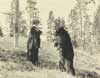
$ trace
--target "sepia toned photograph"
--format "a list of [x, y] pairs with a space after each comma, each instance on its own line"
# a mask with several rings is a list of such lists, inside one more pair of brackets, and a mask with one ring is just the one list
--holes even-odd
[[100, 0], [0, 0], [0, 78], [100, 78]]

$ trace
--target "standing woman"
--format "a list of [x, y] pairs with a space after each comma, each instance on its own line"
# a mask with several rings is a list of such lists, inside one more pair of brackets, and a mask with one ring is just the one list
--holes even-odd
[[39, 21], [40, 20], [34, 20], [33, 23], [33, 25], [31, 29], [30, 28], [30, 32], [27, 44], [27, 54], [28, 60], [29, 60], [35, 65], [39, 64], [38, 63], [38, 55], [39, 51], [38, 53], [39, 50], [37, 50], [41, 47], [40, 46], [41, 41], [40, 36], [42, 33], [37, 27], [38, 27]]

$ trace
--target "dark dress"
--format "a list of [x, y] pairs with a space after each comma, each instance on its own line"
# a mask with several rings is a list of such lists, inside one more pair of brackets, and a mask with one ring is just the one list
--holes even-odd
[[40, 30], [36, 30], [36, 28], [32, 28], [30, 33], [27, 45], [28, 56], [28, 60], [30, 60], [35, 66], [37, 64], [38, 60], [38, 52], [39, 54], [38, 49], [40, 48], [40, 44], [41, 40], [40, 41], [40, 36], [42, 32]]

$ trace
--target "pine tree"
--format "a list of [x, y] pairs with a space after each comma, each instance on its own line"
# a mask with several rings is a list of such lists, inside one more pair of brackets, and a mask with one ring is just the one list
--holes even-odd
[[20, 25], [19, 24], [20, 10], [19, 3], [20, 5], [19, 0], [12, 0], [11, 3], [11, 8], [9, 13], [4, 13], [8, 15], [9, 15], [10, 23], [9, 30], [10, 28], [10, 36], [15, 36], [15, 48], [19, 47], [18, 46], [19, 34]]
[[72, 40], [74, 40], [74, 41], [78, 43], [78, 45], [84, 48], [85, 48], [86, 42], [86, 40], [90, 34], [89, 31], [90, 33], [89, 29], [90, 27], [92, 30], [91, 24], [90, 15], [88, 14], [89, 8], [88, 10], [88, 5], [92, 3], [94, 1], [92, 0], [88, 0], [90, 1], [84, 0], [76, 0], [76, 2], [77, 2], [75, 7], [73, 8], [75, 9], [72, 9], [69, 15], [70, 21], [69, 27], [72, 31], [73, 35], [74, 33], [73, 38], [77, 38]]
[[3, 37], [4, 36], [1, 25], [3, 24], [0, 24], [0, 37]]
[[96, 11], [96, 13], [94, 19], [94, 25], [93, 30], [94, 28], [93, 33], [94, 31], [95, 40], [96, 46], [97, 44], [99, 48], [100, 42], [100, 4], [98, 8]]
[[19, 26], [20, 24], [19, 32], [21, 36], [27, 36], [28, 28], [27, 27], [27, 23], [22, 13], [22, 11], [19, 18]]
[[12, 0], [11, 2], [11, 6], [9, 16], [10, 21], [8, 22], [10, 23], [9, 30], [10, 30], [9, 33], [11, 34], [9, 34], [12, 38], [14, 36], [15, 32], [15, 6], [16, 8], [15, 4], [15, 0]]
[[68, 20], [68, 24], [69, 22], [68, 26], [69, 32], [71, 36], [73, 44], [75, 47], [78, 47], [79, 35], [78, 37], [79, 31], [79, 16], [77, 8], [75, 7], [76, 8], [72, 9], [68, 17], [69, 17]]
[[[9, 15], [8, 22], [10, 25], [9, 24], [9, 29], [10, 31], [9, 32], [11, 37], [13, 37], [15, 34], [15, 30], [16, 16], [16, 7], [15, 0], [12, 0], [11, 3], [10, 12], [4, 14]], [[20, 33], [24, 25], [25, 27], [26, 25], [26, 21], [23, 16], [23, 12], [21, 11], [19, 11], [18, 15], [18, 19], [19, 27], [18, 25], [19, 33], [20, 34], [22, 33]]]
[[54, 23], [55, 17], [54, 19], [53, 11], [50, 11], [49, 13], [49, 17], [47, 21], [48, 28], [48, 32], [47, 35], [48, 33], [47, 38], [49, 41], [52, 41], [54, 36]]
[[29, 28], [32, 26], [32, 22], [35, 20], [39, 20], [39, 13], [38, 8], [36, 8], [37, 3], [36, 0], [27, 0], [27, 8], [26, 8], [28, 13], [29, 21], [28, 26], [29, 24]]

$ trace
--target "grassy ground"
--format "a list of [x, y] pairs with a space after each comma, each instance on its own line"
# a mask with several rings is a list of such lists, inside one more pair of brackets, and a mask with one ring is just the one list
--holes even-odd
[[100, 78], [100, 64], [98, 59], [99, 55], [99, 54], [94, 55], [90, 55], [89, 52], [88, 52], [81, 50], [75, 50], [75, 57], [74, 64], [76, 71], [77, 75], [74, 77], [69, 74], [68, 74], [65, 72], [61, 72], [58, 68], [59, 54], [53, 46], [53, 44], [51, 43], [46, 42], [42, 42], [40, 50], [39, 58], [40, 60], [40, 66], [38, 67], [33, 66], [28, 60], [27, 62], [26, 55], [26, 43], [27, 39], [25, 38], [20, 38], [19, 42], [20, 44], [19, 43], [19, 47], [18, 49], [14, 49], [13, 45], [14, 41], [14, 38], [10, 38], [6, 37], [4, 38], [0, 38], [0, 78], [62, 78], [60, 77], [67, 78]]

